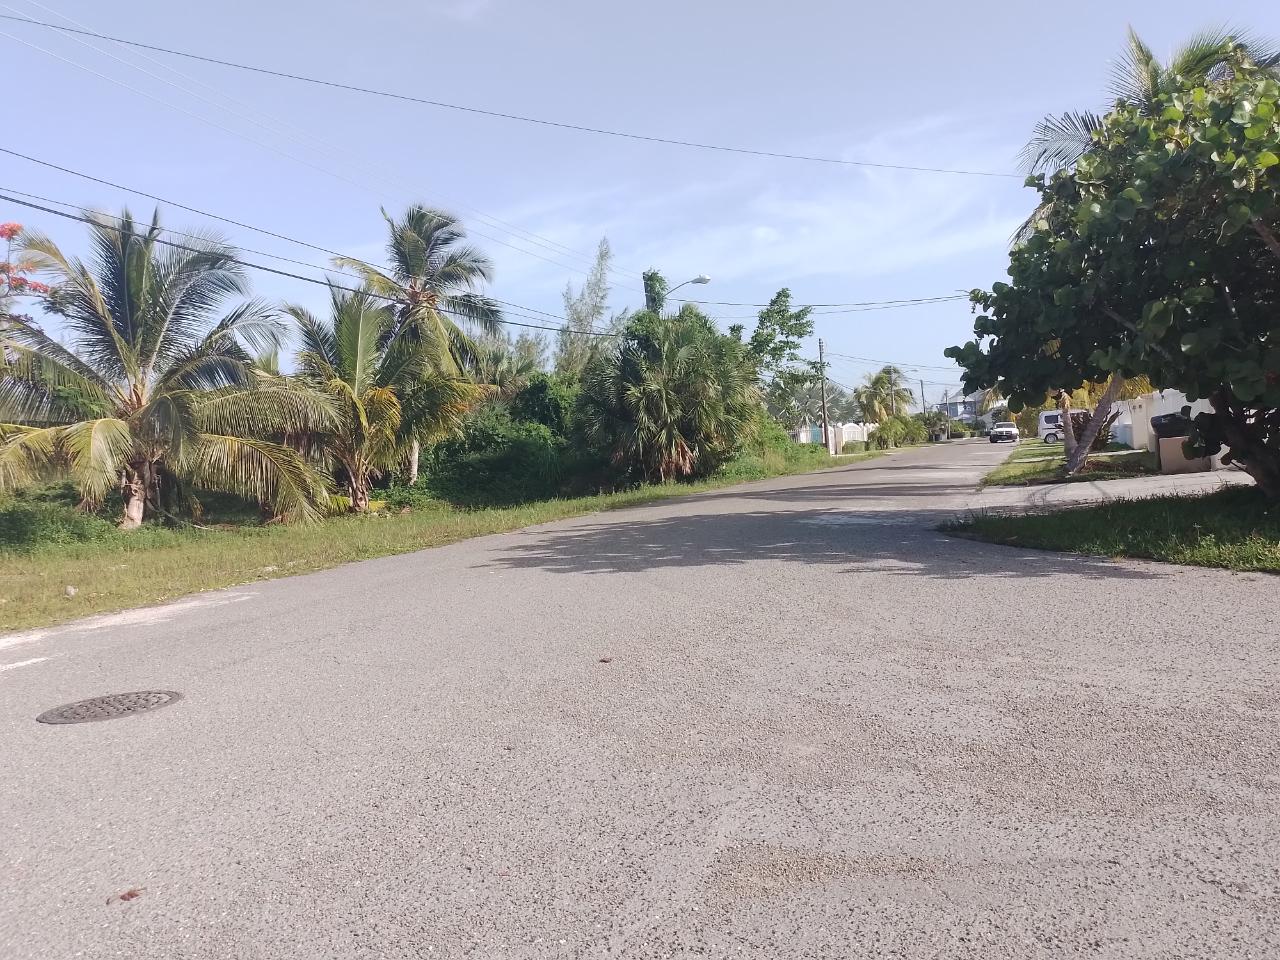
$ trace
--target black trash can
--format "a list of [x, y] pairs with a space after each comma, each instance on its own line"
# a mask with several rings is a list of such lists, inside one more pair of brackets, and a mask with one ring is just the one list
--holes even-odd
[[1162, 439], [1190, 436], [1192, 425], [1190, 418], [1180, 413], [1172, 413], [1152, 417], [1150, 421], [1151, 427], [1156, 436]]

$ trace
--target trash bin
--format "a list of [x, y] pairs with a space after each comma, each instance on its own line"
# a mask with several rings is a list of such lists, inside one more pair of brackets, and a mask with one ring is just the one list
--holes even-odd
[[1172, 413], [1152, 417], [1150, 421], [1151, 428], [1158, 438], [1163, 439], [1186, 437], [1190, 435], [1192, 426], [1191, 420], [1186, 416], [1180, 413]]

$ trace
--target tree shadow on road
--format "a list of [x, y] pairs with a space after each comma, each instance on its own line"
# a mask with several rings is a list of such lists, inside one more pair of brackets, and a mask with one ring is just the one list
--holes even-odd
[[[768, 561], [841, 566], [849, 574], [883, 573], [946, 579], [1067, 577], [1114, 580], [1155, 580], [1169, 575], [1152, 568], [1123, 565], [1101, 558], [1059, 554], [986, 544], [947, 536], [935, 530], [937, 524], [956, 515], [956, 511], [938, 509], [903, 511], [806, 510], [668, 515], [653, 519], [604, 519], [559, 530], [528, 530], [519, 535], [482, 566], [516, 569], [538, 568], [557, 573], [576, 574], [635, 572], [658, 568], [686, 568]], [[804, 491], [777, 491], [785, 495]]]

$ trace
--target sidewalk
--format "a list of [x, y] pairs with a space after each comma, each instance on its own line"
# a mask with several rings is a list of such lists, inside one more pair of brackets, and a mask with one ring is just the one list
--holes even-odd
[[1216, 492], [1230, 486], [1253, 485], [1253, 480], [1241, 470], [1229, 469], [1206, 473], [1148, 476], [1102, 481], [1087, 481], [1020, 487], [989, 487], [977, 493], [970, 502], [969, 509], [973, 511], [1039, 510], [1122, 499], [1141, 499], [1168, 495], [1195, 496]]

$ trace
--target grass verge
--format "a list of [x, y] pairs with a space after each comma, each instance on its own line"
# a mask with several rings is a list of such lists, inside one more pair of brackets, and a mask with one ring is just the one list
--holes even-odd
[[506, 508], [462, 509], [437, 501], [406, 514], [339, 517], [309, 526], [227, 524], [212, 528], [148, 526], [137, 532], [121, 533], [102, 520], [52, 505], [0, 514], [0, 631], [30, 628], [90, 615], [167, 601], [197, 592], [319, 570], [354, 561], [440, 546], [470, 538], [601, 511], [626, 507], [754, 480], [798, 474], [847, 465], [883, 455], [878, 451], [834, 458], [801, 449], [783, 456], [772, 450], [732, 462], [712, 478], [694, 483], [644, 486], [623, 492], [532, 503]]
[[975, 516], [945, 524], [941, 529], [966, 537], [995, 543], [1113, 557], [1126, 556], [1190, 565], [1280, 573], [1280, 507], [1268, 501], [1258, 489], [1245, 487], [1229, 489], [1201, 497], [1166, 497], [1121, 501], [1034, 514], [1014, 515], [991, 514]]
[[1021, 486], [1057, 483], [1116, 479], [1158, 473], [1158, 467], [1155, 454], [1145, 451], [1128, 451], [1101, 456], [1091, 455], [1079, 473], [1069, 477], [1064, 475], [1065, 453], [1062, 444], [1044, 444], [1038, 441], [1025, 441], [1016, 445], [1009, 458], [986, 475], [982, 482], [984, 486]]

